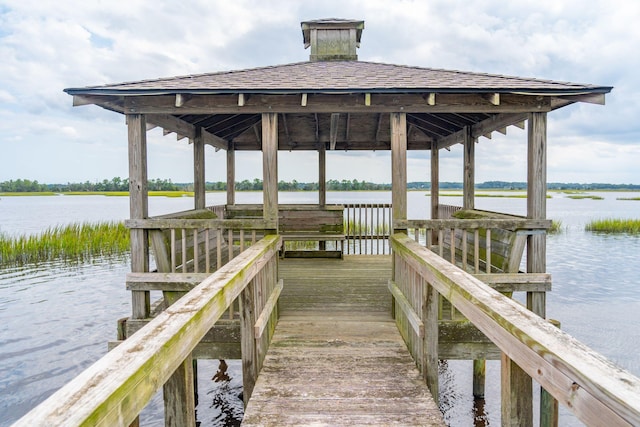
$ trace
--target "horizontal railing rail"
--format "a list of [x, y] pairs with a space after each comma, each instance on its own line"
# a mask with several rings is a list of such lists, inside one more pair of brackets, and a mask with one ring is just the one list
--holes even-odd
[[[405, 299], [400, 310], [396, 310], [396, 318], [400, 330], [433, 393], [437, 395], [438, 347], [437, 294], [442, 295], [502, 351], [504, 355], [514, 362], [561, 403], [570, 409], [586, 425], [600, 425], [615, 426], [640, 425], [640, 379], [612, 363], [585, 345], [527, 309], [517, 302], [503, 295], [413, 240], [403, 233], [397, 233], [390, 238], [394, 255], [394, 282], [392, 287], [395, 294], [402, 293]], [[511, 398], [509, 393], [502, 393], [503, 399]], [[410, 318], [404, 315], [405, 311], [410, 313]], [[509, 404], [503, 400], [502, 406]]]
[[[210, 276], [98, 361], [19, 420], [14, 426], [30, 426], [128, 425], [133, 422], [155, 393], [179, 371], [190, 368], [192, 351], [238, 296], [242, 301], [241, 326], [243, 330], [242, 354], [243, 364], [250, 372], [242, 372], [256, 376], [275, 326], [275, 304], [271, 295], [282, 287], [277, 284], [277, 255], [281, 242], [277, 234], [263, 238]], [[176, 425], [195, 425], [193, 401], [190, 408], [168, 411], [177, 417]], [[189, 375], [182, 375], [185, 398], [193, 397], [193, 384], [183, 380]], [[133, 223], [137, 226], [146, 226], [148, 223]], [[245, 389], [245, 398], [251, 392]]]

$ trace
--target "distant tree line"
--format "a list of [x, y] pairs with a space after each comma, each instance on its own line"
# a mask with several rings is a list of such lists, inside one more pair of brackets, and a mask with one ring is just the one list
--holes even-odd
[[[92, 183], [88, 181], [81, 183], [51, 184], [42, 184], [35, 180], [20, 179], [0, 182], [0, 192], [94, 192], [129, 191], [129, 182], [127, 178], [114, 177], [110, 180]], [[391, 191], [391, 184], [379, 184], [354, 179], [352, 180], [327, 180], [327, 191]], [[595, 183], [586, 184], [574, 183], [547, 183], [547, 189], [555, 190], [640, 190], [640, 185], [634, 184], [617, 184]], [[148, 184], [149, 191], [193, 191], [193, 183], [174, 183], [169, 179], [149, 179]], [[495, 190], [526, 190], [527, 186], [525, 182], [489, 181], [476, 184], [476, 189]], [[318, 191], [318, 183], [305, 183], [294, 180], [290, 182], [280, 181], [277, 186], [280, 191]], [[240, 181], [235, 184], [236, 191], [262, 191], [262, 180], [258, 179]], [[204, 187], [208, 191], [226, 191], [227, 183], [220, 181], [216, 182], [207, 182]], [[409, 190], [431, 190], [431, 182], [409, 182], [407, 186]], [[440, 189], [459, 190], [463, 189], [463, 184], [459, 182], [439, 182]]]

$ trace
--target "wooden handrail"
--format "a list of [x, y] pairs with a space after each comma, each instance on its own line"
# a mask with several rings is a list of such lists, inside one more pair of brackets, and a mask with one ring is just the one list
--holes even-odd
[[134, 420], [156, 392], [189, 356], [198, 343], [251, 281], [277, 253], [281, 243], [277, 234], [264, 238], [204, 280], [200, 284], [165, 310], [141, 329], [19, 420], [13, 426], [31, 426], [128, 425]]
[[396, 233], [390, 238], [396, 259], [396, 269], [399, 262], [405, 263], [406, 267], [414, 271], [439, 293], [447, 299], [468, 319], [528, 374], [587, 425], [640, 425], [640, 379], [616, 365], [516, 302], [494, 290], [476, 278], [443, 259], [402, 233]]

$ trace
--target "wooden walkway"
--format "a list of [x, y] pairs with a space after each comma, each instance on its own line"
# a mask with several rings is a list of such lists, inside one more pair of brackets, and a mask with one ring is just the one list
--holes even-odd
[[329, 425], [387, 425], [444, 426], [442, 417], [412, 359], [390, 315], [390, 295], [386, 287], [391, 274], [391, 258], [387, 256], [346, 256], [344, 260], [294, 259], [281, 260], [279, 268], [284, 287], [280, 302], [280, 318], [273, 340], [246, 411], [243, 426]]

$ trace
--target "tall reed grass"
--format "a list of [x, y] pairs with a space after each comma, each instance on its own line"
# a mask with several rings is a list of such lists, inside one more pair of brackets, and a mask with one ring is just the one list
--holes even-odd
[[609, 218], [605, 219], [594, 220], [588, 223], [585, 227], [586, 231], [609, 233], [619, 233], [640, 234], [640, 219], [626, 219]]
[[12, 237], [5, 234], [0, 235], [0, 264], [18, 264], [35, 263], [59, 259], [79, 261], [87, 260], [97, 256], [122, 254], [129, 250], [129, 231], [122, 222], [115, 222], [86, 223], [72, 223], [68, 225], [50, 227], [39, 234], [33, 235], [23, 235]]

